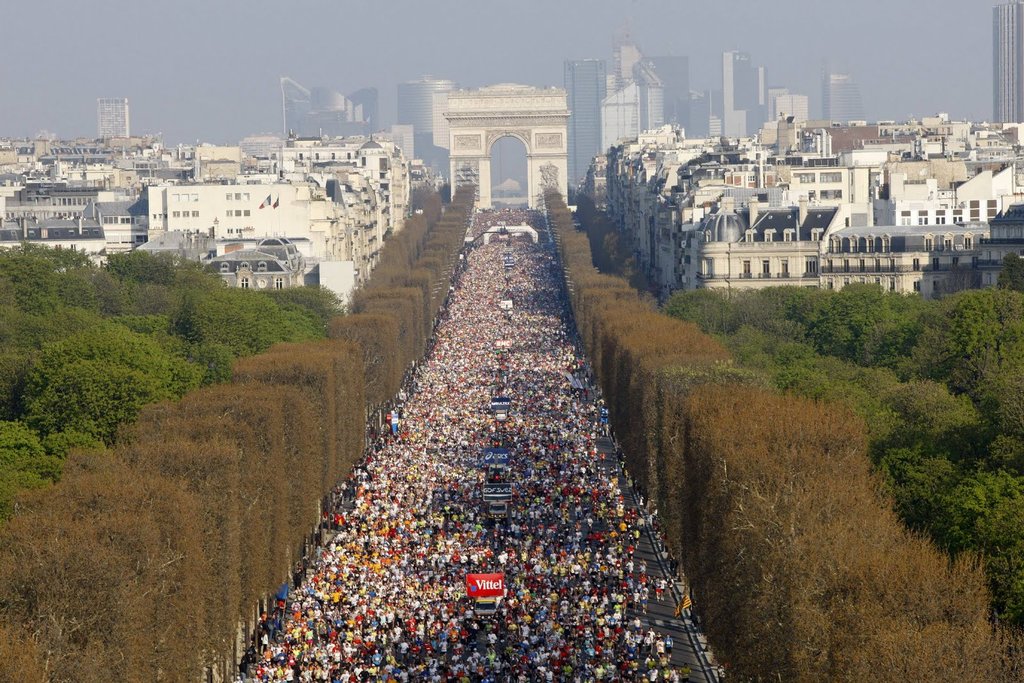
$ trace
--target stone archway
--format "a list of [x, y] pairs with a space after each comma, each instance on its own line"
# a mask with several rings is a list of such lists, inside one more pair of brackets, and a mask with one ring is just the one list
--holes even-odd
[[461, 186], [473, 183], [477, 188], [477, 208], [491, 208], [491, 149], [496, 141], [504, 137], [515, 137], [525, 145], [527, 157], [527, 191], [529, 208], [541, 206], [543, 193], [548, 188], [556, 189], [567, 198], [568, 184], [567, 124], [569, 115], [566, 92], [558, 88], [544, 89], [512, 84], [502, 84], [477, 90], [455, 91], [448, 95], [449, 148], [452, 194]]

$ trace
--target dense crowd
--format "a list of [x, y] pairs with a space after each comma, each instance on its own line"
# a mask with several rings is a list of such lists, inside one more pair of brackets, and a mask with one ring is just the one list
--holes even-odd
[[[595, 441], [600, 428], [597, 404], [567, 381], [584, 367], [566, 323], [557, 262], [550, 245], [512, 236], [471, 250], [431, 349], [412, 377], [397, 434], [384, 436], [345, 485], [347, 506], [332, 520], [338, 531], [318, 553], [301, 584], [261, 623], [257, 642], [242, 662], [241, 679], [279, 683], [286, 681], [680, 681], [681, 673], [670, 665], [672, 641], [644, 625], [643, 611], [667, 587], [664, 579], [649, 578], [644, 562], [633, 556], [642, 531], [635, 510], [625, 505], [614, 468], [600, 467]], [[488, 447], [507, 447], [511, 456], [504, 478], [514, 486], [512, 502], [498, 513], [482, 499], [481, 453]], [[470, 572], [504, 572], [507, 593], [493, 614], [484, 614], [466, 593], [465, 578]], [[479, 213], [477, 228], [536, 220], [535, 214]], [[494, 395], [513, 399], [508, 419], [497, 421], [489, 406]]]

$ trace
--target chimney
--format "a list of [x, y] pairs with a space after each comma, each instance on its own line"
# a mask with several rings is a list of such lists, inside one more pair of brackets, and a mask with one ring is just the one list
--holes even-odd
[[799, 201], [799, 223], [802, 227], [807, 218], [808, 212], [808, 201], [806, 197], [801, 197]]
[[735, 198], [731, 196], [723, 196], [720, 200], [720, 212], [723, 213], [730, 212], [734, 211], [735, 205]]
[[760, 208], [760, 202], [758, 197], [753, 197], [748, 201], [749, 211], [749, 225], [753, 226], [756, 222], [759, 216]]

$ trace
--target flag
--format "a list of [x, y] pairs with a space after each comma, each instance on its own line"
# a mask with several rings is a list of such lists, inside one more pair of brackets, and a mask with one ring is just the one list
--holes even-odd
[[261, 209], [265, 207], [266, 206], [270, 206], [271, 204], [271, 195], [267, 195], [269, 196], [262, 202], [258, 208]]
[[[277, 198], [277, 199], [274, 200], [273, 204], [273, 208], [278, 208], [279, 204], [279, 194]], [[269, 196], [268, 199], [269, 201]]]
[[692, 602], [689, 595], [684, 595], [683, 599], [678, 603], [674, 613], [674, 616], [677, 618], [681, 616], [683, 610], [691, 607]]

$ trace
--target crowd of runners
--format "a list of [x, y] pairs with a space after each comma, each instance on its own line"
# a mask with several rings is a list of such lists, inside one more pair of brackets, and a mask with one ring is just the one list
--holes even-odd
[[[638, 513], [625, 504], [614, 469], [599, 466], [595, 441], [601, 429], [598, 404], [571, 379], [582, 377], [584, 364], [572, 339], [559, 283], [560, 269], [550, 242], [533, 243], [529, 236], [505, 236], [469, 251], [429, 354], [412, 377], [396, 434], [386, 434], [346, 482], [345, 505], [333, 520], [334, 536], [313, 558], [302, 582], [261, 623], [255, 644], [242, 662], [240, 680], [269, 682], [432, 681], [685, 681], [686, 671], [671, 666], [672, 640], [644, 623], [646, 606], [665, 592], [666, 580], [651, 576], [635, 552], [641, 535]], [[467, 595], [466, 575], [475, 572], [504, 574], [505, 594], [491, 613]], [[539, 222], [540, 214], [490, 212], [477, 221], [488, 225]], [[486, 480], [511, 484], [512, 500], [495, 506], [482, 498]], [[508, 449], [507, 469], [482, 467], [482, 455], [487, 448]], [[498, 420], [490, 402], [498, 395], [512, 400], [506, 420]]]

